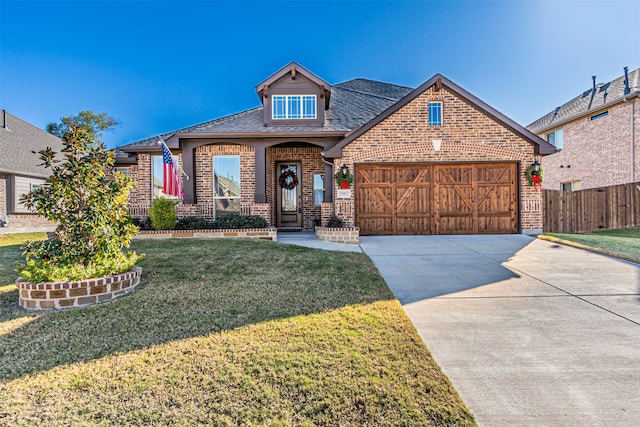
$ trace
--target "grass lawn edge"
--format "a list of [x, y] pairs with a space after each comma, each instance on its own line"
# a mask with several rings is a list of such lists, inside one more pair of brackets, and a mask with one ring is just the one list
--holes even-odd
[[630, 256], [610, 251], [600, 248], [560, 238], [553, 236], [542, 234], [536, 236], [538, 239], [573, 247], [616, 258], [620, 259], [637, 264], [640, 264], [640, 259]]

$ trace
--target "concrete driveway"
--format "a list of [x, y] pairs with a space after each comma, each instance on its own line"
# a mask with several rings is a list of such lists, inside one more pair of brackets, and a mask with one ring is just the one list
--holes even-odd
[[481, 426], [640, 426], [640, 265], [520, 235], [486, 236], [407, 236], [361, 237], [361, 248], [371, 258], [406, 311], [434, 356], [449, 377]]

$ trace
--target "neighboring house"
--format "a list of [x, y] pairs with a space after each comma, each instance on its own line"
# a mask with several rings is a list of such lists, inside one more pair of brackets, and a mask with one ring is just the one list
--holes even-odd
[[[308, 230], [319, 224], [325, 225], [334, 213], [348, 225], [358, 225], [362, 235], [395, 234], [533, 233], [542, 230], [541, 193], [526, 182], [525, 169], [544, 155], [556, 152], [552, 146], [438, 73], [416, 89], [359, 78], [333, 86], [296, 63], [290, 63], [255, 87], [262, 106], [162, 135], [185, 172], [183, 179], [185, 199], [178, 207], [179, 216], [198, 216], [210, 219], [233, 211], [262, 216], [272, 225], [282, 229]], [[119, 147], [120, 151], [136, 155], [137, 163], [128, 167], [138, 186], [130, 197], [133, 216], [146, 217], [151, 200], [162, 193], [162, 159], [157, 135], [150, 138]], [[344, 166], [356, 177], [349, 189], [341, 189], [335, 184], [334, 175]], [[298, 179], [298, 185], [292, 185], [293, 175]]]
[[543, 188], [548, 189], [569, 191], [631, 183], [640, 181], [640, 68], [630, 72], [625, 66], [624, 75], [607, 83], [596, 84], [596, 76], [592, 76], [592, 87], [581, 94], [532, 123], [527, 128], [552, 144], [558, 149], [557, 153], [545, 158]]
[[41, 217], [33, 215], [20, 201], [20, 197], [43, 183], [49, 174], [49, 170], [37, 165], [41, 163], [38, 152], [43, 149], [49, 147], [58, 153], [62, 148], [62, 143], [59, 138], [2, 110], [0, 115], [0, 223], [2, 232], [15, 232], [44, 227], [49, 228], [55, 225]]

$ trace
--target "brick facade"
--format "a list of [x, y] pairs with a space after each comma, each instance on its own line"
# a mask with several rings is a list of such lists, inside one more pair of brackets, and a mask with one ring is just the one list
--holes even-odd
[[[215, 216], [213, 190], [213, 157], [217, 155], [240, 155], [241, 181], [241, 213], [264, 216], [270, 226], [277, 226], [278, 173], [276, 169], [277, 162], [301, 162], [301, 170], [298, 174], [301, 193], [302, 228], [311, 231], [317, 224], [326, 225], [331, 214], [335, 213], [349, 226], [356, 226], [354, 192], [353, 185], [350, 198], [338, 198], [338, 187], [333, 185], [332, 203], [314, 204], [314, 174], [325, 174], [324, 155], [333, 160], [334, 172], [345, 163], [353, 173], [357, 164], [376, 163], [447, 163], [510, 162], [518, 165], [519, 177], [517, 188], [519, 229], [527, 234], [542, 231], [542, 193], [529, 185], [524, 172], [535, 160], [542, 161], [536, 154], [538, 148], [542, 154], [553, 152], [553, 148], [455, 85], [443, 85], [444, 78], [434, 76], [433, 84], [427, 81], [416, 93], [425, 88], [423, 92], [411, 99], [397, 94], [395, 110], [385, 110], [381, 107], [374, 120], [338, 135], [328, 132], [312, 137], [325, 138], [322, 143], [312, 139], [308, 130], [279, 132], [267, 126], [253, 131], [242, 139], [238, 133], [237, 144], [216, 142], [214, 130], [201, 135], [195, 131], [183, 139], [200, 139], [207, 144], [196, 147], [194, 152], [194, 166], [195, 194], [189, 194], [189, 201], [195, 195], [195, 204], [182, 204], [178, 206], [178, 216], [200, 216], [210, 220]], [[134, 216], [147, 216], [151, 197], [151, 155], [139, 152], [137, 165], [131, 167], [131, 176], [138, 184], [131, 197], [131, 211]], [[428, 104], [432, 101], [442, 102], [442, 126], [428, 126]], [[266, 203], [255, 203], [257, 183], [265, 182]], [[265, 153], [264, 177], [256, 177], [256, 160]], [[237, 133], [238, 122], [229, 130], [222, 125], [223, 121], [215, 121], [225, 132]], [[325, 188], [329, 187], [333, 176], [325, 176]], [[442, 142], [436, 150], [434, 140]], [[360, 105], [353, 105], [354, 111], [355, 115]], [[234, 115], [232, 120], [239, 120], [240, 115]], [[299, 140], [315, 142], [319, 144], [304, 143]], [[187, 144], [185, 150], [192, 150]], [[258, 169], [262, 175], [262, 165]], [[511, 182], [512, 189], [517, 185]]]
[[[640, 181], [640, 100], [635, 97], [633, 101], [618, 104], [607, 109], [609, 115], [593, 121], [589, 118], [601, 111], [593, 111], [588, 115], [574, 120], [558, 127], [546, 130], [538, 135], [545, 140], [547, 134], [561, 128], [564, 134], [563, 148], [557, 153], [545, 157], [543, 188], [561, 191], [563, 183], [580, 181], [582, 189], [610, 186]], [[632, 155], [634, 156], [632, 168]]]
[[[334, 167], [338, 169], [343, 162], [353, 171], [356, 163], [399, 162], [435, 162], [442, 163], [461, 162], [506, 161], [517, 162], [521, 165], [520, 182], [520, 216], [522, 232], [536, 232], [542, 229], [541, 193], [529, 186], [523, 170], [534, 161], [534, 146], [509, 130], [480, 112], [444, 88], [438, 91], [431, 87], [404, 106], [343, 148], [342, 152], [343, 158], [334, 160]], [[336, 213], [349, 225], [355, 225], [353, 191], [351, 200], [337, 199], [337, 188], [333, 197], [336, 202]], [[439, 101], [443, 103], [442, 112], [442, 126], [428, 126], [428, 103], [432, 101]], [[440, 150], [434, 150], [433, 140], [441, 140]]]

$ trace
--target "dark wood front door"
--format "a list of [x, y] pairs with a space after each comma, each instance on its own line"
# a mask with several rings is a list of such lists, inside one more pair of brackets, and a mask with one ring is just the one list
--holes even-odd
[[516, 163], [474, 163], [470, 164], [453, 164], [357, 165], [355, 186], [356, 194], [356, 221], [362, 235], [399, 234], [470, 234], [493, 233], [518, 233], [518, 180]]
[[[301, 162], [280, 162], [276, 164], [276, 187], [277, 209], [277, 226], [284, 228], [290, 227], [295, 228], [302, 226], [301, 185], [302, 187]], [[290, 187], [293, 183], [294, 178], [292, 175], [296, 176], [298, 183], [292, 188], [285, 188]], [[280, 177], [283, 177], [284, 187], [282, 184]], [[288, 176], [283, 176], [288, 170], [289, 172]]]

